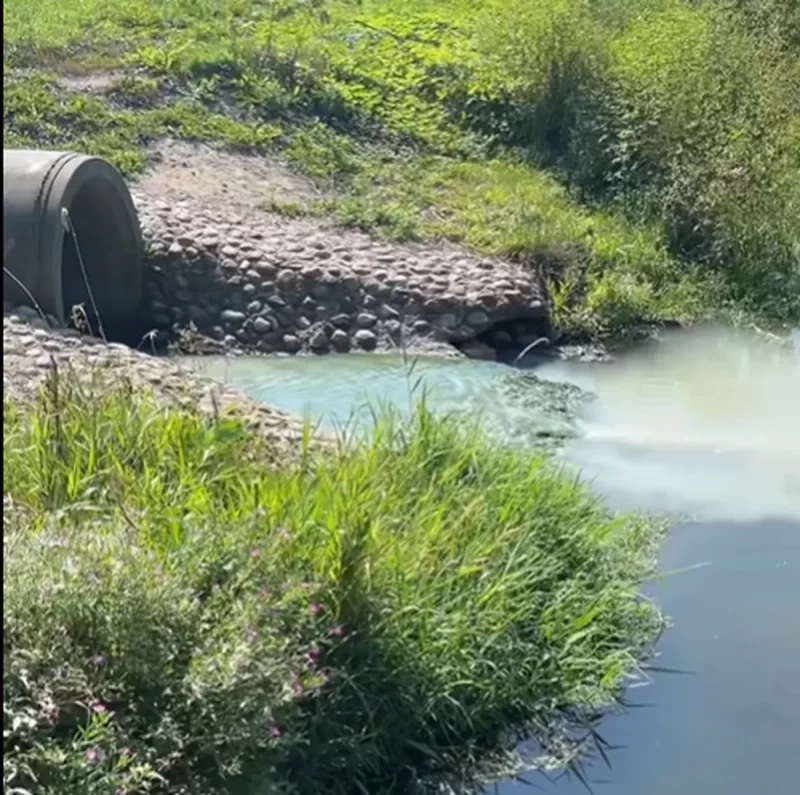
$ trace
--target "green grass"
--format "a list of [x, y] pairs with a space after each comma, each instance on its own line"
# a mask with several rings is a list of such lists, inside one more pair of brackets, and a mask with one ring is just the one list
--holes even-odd
[[431, 417], [422, 406], [410, 426], [385, 415], [371, 440], [269, 466], [269, 444], [235, 421], [159, 407], [152, 397], [120, 383], [114, 390], [75, 384], [68, 371], [53, 375], [35, 405], [4, 401], [4, 791], [65, 795], [160, 792], [231, 793], [407, 792], [419, 779], [469, 782], [480, 766], [502, 758], [511, 737], [533, 734], [556, 756], [571, 758], [576, 749], [563, 740], [593, 728], [593, 715], [616, 703], [626, 676], [634, 673], [662, 624], [656, 608], [638, 597], [639, 585], [652, 569], [660, 529], [635, 517], [610, 518], [590, 494], [536, 456], [499, 448], [455, 422]]
[[[397, 238], [449, 237], [485, 251], [511, 255], [547, 268], [559, 324], [574, 333], [617, 334], [644, 322], [744, 315], [771, 325], [800, 320], [800, 58], [797, 11], [791, 1], [709, 0], [699, 3], [676, 0], [491, 0], [414, 0], [401, 4], [377, 0], [202, 0], [46, 2], [10, 0], [4, 4], [4, 128], [7, 146], [70, 146], [107, 156], [130, 175], [145, 167], [144, 145], [167, 135], [278, 154], [340, 198], [323, 206], [345, 222]], [[125, 72], [102, 97], [55, 83], [55, 77], [115, 69]]]
[[362, 172], [354, 181], [354, 189], [349, 197], [323, 204], [343, 223], [367, 230], [381, 230], [396, 238], [444, 238], [461, 242], [476, 250], [517, 260], [543, 273], [556, 325], [573, 333], [592, 337], [623, 336], [642, 323], [666, 318], [687, 322], [700, 318], [708, 309], [705, 296], [716, 288], [714, 276], [698, 269], [680, 265], [669, 256], [652, 228], [633, 229], [616, 215], [587, 210], [572, 202], [563, 185], [545, 172], [533, 170], [515, 159], [499, 158], [478, 162], [459, 161], [442, 157], [422, 157], [411, 163], [388, 163]]

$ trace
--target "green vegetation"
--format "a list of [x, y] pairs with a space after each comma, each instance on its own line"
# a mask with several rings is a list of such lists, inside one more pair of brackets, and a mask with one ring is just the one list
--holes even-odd
[[[144, 167], [143, 144], [167, 135], [279, 154], [336, 194], [318, 210], [335, 213], [341, 221], [397, 237], [447, 236], [484, 251], [512, 256], [544, 271], [559, 324], [574, 333], [616, 334], [653, 319], [695, 320], [709, 314], [746, 315], [771, 324], [800, 320], [800, 18], [795, 0], [541, 0], [410, 0], [401, 4], [378, 0], [93, 0], [53, 3], [40, 0], [7, 0], [4, 5], [4, 126], [7, 145], [73, 146], [108, 156], [129, 174]], [[109, 76], [106, 88], [88, 92], [78, 76], [99, 73]]]
[[[10, 794], [227, 793], [407, 792], [422, 781], [469, 781], [483, 767], [499, 764], [514, 738], [533, 734], [555, 758], [576, 759], [575, 732], [594, 738], [594, 715], [614, 703], [662, 624], [656, 609], [636, 596], [653, 563], [659, 531], [643, 519], [608, 517], [589, 495], [531, 455], [502, 449], [420, 409], [410, 428], [386, 416], [370, 441], [282, 461], [237, 421], [169, 410], [123, 385], [111, 392], [86, 390], [55, 374], [35, 406], [4, 401], [4, 786]], [[146, 167], [147, 144], [169, 136], [278, 156], [316, 180], [327, 198], [313, 207], [288, 200], [263, 204], [288, 216], [315, 211], [393, 238], [447, 238], [522, 262], [543, 275], [558, 325], [575, 335], [619, 335], [651, 321], [693, 321], [711, 314], [775, 324], [800, 321], [800, 18], [795, 0], [253, 0], [7, 0], [4, 4], [4, 145], [70, 147], [106, 156], [131, 176]]]
[[385, 416], [370, 443], [344, 444], [322, 456], [309, 445], [297, 459], [271, 467], [270, 445], [235, 420], [167, 409], [125, 384], [80, 386], [68, 374], [55, 372], [33, 406], [4, 399], [4, 791], [48, 795], [104, 795], [114, 793], [402, 793], [423, 781], [468, 781], [482, 764], [498, 763], [511, 738], [532, 732], [555, 757], [572, 756], [576, 728], [593, 735], [593, 715], [614, 702], [662, 624], [657, 609], [637, 596], [638, 586], [651, 569], [659, 533], [651, 523], [629, 517], [609, 518], [591, 495], [553, 471], [543, 459], [490, 446], [483, 438], [420, 408], [411, 427]]

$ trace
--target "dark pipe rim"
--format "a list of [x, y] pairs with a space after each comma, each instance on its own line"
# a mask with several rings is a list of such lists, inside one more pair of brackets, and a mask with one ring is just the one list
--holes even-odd
[[[143, 239], [137, 211], [124, 180], [115, 167], [103, 159], [79, 155], [74, 156], [82, 159], [73, 169], [67, 169], [73, 159], [66, 157], [57, 162], [58, 169], [49, 182], [44, 209], [45, 222], [40, 239], [40, 258], [50, 257], [55, 265], [54, 274], [57, 281], [57, 294], [61, 297], [58, 308], [60, 323], [70, 320], [65, 316], [63, 243], [65, 234], [71, 236], [64, 227], [61, 208], [66, 208], [73, 223], [80, 219], [75, 218], [75, 202], [84, 191], [96, 189], [92, 185], [101, 185], [110, 202], [98, 223], [114, 223], [118, 244], [109, 253], [122, 270], [105, 274], [110, 281], [124, 280], [125, 293], [118, 294], [121, 299], [116, 306], [99, 306], [100, 315], [114, 314], [106, 319], [110, 325], [115, 321], [124, 322], [139, 309], [143, 286], [143, 266], [144, 252]], [[60, 196], [56, 206], [49, 206], [55, 196]], [[95, 292], [102, 292], [96, 286], [89, 284]]]

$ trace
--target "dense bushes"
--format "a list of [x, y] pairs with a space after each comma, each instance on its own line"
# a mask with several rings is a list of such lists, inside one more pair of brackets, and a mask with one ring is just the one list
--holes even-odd
[[800, 117], [800, 68], [778, 50], [774, 41], [749, 39], [726, 15], [711, 6], [702, 11], [674, 6], [642, 18], [611, 42], [611, 60], [605, 79], [610, 91], [594, 104], [597, 113], [586, 140], [577, 135], [574, 145], [578, 162], [584, 152], [599, 152], [603, 182], [599, 195], [610, 195], [632, 212], [639, 210], [662, 223], [669, 248], [679, 257], [728, 271], [739, 299], [773, 306], [779, 315], [790, 305], [784, 300], [793, 294], [796, 312], [800, 304], [800, 232], [796, 220], [800, 193], [800, 149], [791, 127]]
[[781, 41], [788, 48], [800, 53], [800, 4], [795, 0], [728, 0], [723, 5], [731, 8], [740, 15], [745, 22], [749, 29], [757, 33], [764, 33]]
[[467, 778], [487, 755], [503, 750], [515, 732], [530, 732], [556, 754], [569, 753], [569, 730], [588, 727], [591, 714], [613, 701], [660, 625], [657, 611], [637, 597], [638, 585], [650, 569], [658, 535], [650, 524], [630, 518], [609, 519], [591, 496], [529, 455], [497, 449], [420, 409], [413, 428], [383, 421], [372, 444], [345, 448], [321, 460], [315, 453], [277, 469], [263, 466], [264, 444], [235, 422], [164, 410], [123, 386], [103, 393], [76, 388], [62, 375], [33, 407], [4, 402], [4, 784], [7, 791], [63, 795], [162, 792], [311, 793], [402, 792], [420, 777]]
[[[785, 51], [782, 39], [768, 30], [749, 33], [739, 18], [719, 5], [672, 2], [587, 3], [570, 0], [540, 4], [512, 3], [492, 9], [478, 38], [486, 56], [482, 69], [483, 107], [495, 107], [490, 127], [510, 145], [525, 148], [535, 160], [556, 167], [585, 200], [603, 202], [661, 226], [666, 244], [675, 257], [724, 271], [736, 299], [751, 306], [769, 306], [777, 317], [800, 316], [800, 170], [800, 60]], [[477, 121], [487, 130], [485, 117]]]

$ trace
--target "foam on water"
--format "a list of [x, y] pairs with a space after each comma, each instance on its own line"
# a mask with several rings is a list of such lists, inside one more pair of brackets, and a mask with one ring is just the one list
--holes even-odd
[[[745, 331], [706, 328], [665, 334], [661, 341], [640, 347], [610, 363], [555, 362], [534, 368], [536, 377], [554, 382], [570, 382], [596, 396], [578, 406], [579, 439], [569, 446], [565, 455], [615, 503], [712, 519], [755, 519], [770, 517], [800, 520], [800, 332], [792, 345], [781, 346]], [[474, 411], [484, 415], [486, 427], [496, 438], [530, 444], [541, 430], [564, 430], [565, 414], [555, 412], [551, 396], [543, 395], [540, 380], [495, 363], [422, 358], [409, 376], [409, 363], [400, 356], [360, 355], [273, 359], [200, 359], [195, 366], [232, 383], [252, 396], [297, 414], [307, 414], [329, 426], [348, 420], [354, 411], [364, 418], [367, 403], [389, 402], [408, 412], [412, 403], [412, 386], [419, 378], [433, 410]]]
[[595, 479], [600, 489], [617, 501], [662, 510], [689, 513], [701, 519], [748, 520], [775, 518], [800, 520], [800, 350], [768, 342], [749, 332], [706, 328], [666, 334], [661, 341], [638, 349], [610, 364], [553, 363], [537, 371], [542, 377], [570, 381], [597, 396], [581, 410], [581, 438], [567, 450], [567, 458]]

